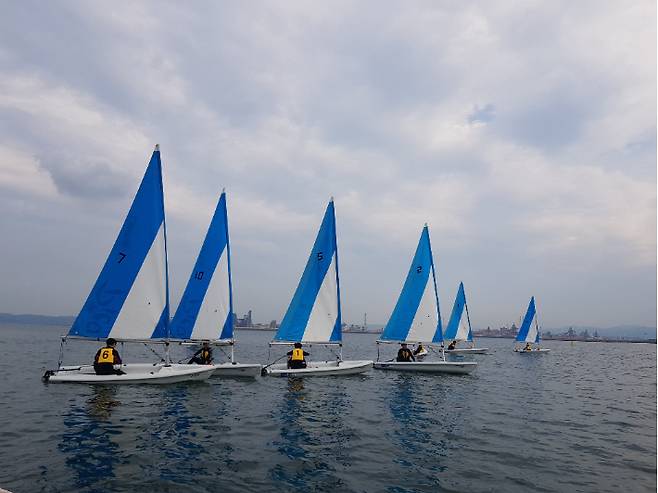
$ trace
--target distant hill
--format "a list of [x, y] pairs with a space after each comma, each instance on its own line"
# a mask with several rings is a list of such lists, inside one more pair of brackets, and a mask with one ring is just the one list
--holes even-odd
[[6, 324], [29, 325], [41, 325], [64, 326], [70, 326], [76, 318], [73, 316], [53, 316], [45, 315], [23, 314], [18, 314], [0, 313], [0, 323]]

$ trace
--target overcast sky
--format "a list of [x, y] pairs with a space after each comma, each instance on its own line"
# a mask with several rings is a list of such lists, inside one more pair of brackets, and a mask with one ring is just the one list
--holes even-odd
[[162, 146], [173, 310], [179, 301], [222, 187], [227, 189], [232, 250], [235, 310], [240, 314], [251, 308], [257, 321], [281, 320], [306, 261], [329, 197], [336, 201], [343, 316], [344, 321], [385, 323], [397, 299], [424, 222], [429, 223], [438, 280], [442, 316], [446, 323], [460, 281], [464, 282], [473, 325], [496, 327], [518, 319], [534, 294], [543, 326], [656, 324], [656, 0], [489, 2], [306, 2], [79, 2], [3, 1], [0, 25], [0, 312], [74, 315], [79, 311], [116, 237], [156, 142]]

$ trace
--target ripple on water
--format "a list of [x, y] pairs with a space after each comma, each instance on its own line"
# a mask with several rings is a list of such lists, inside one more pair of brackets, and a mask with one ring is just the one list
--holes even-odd
[[[44, 332], [37, 337], [21, 331], [14, 333], [1, 368], [12, 377], [0, 382], [4, 421], [0, 431], [0, 486], [17, 491], [272, 491], [412, 492], [423, 491], [521, 492], [528, 491], [656, 491], [656, 417], [655, 346], [551, 343], [553, 352], [539, 359], [521, 358], [509, 350], [509, 341], [486, 341], [496, 352], [477, 360], [480, 366], [472, 376], [407, 375], [376, 371], [352, 378], [214, 380], [207, 384], [154, 387], [111, 387], [42, 385], [38, 373], [19, 357], [21, 348], [30, 343], [52, 363], [57, 359], [58, 332]], [[241, 332], [239, 354], [242, 361], [265, 361], [269, 334]], [[346, 335], [345, 357], [373, 355], [374, 336]], [[71, 360], [89, 358], [90, 346], [85, 344], [71, 353]]]

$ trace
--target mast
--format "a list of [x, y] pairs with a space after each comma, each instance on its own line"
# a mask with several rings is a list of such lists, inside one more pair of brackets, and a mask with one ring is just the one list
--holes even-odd
[[[469, 334], [472, 334], [472, 328], [469, 314], [468, 307], [465, 295], [464, 296], [464, 306], [466, 313], [469, 330]], [[474, 342], [471, 338], [471, 347], [474, 347]], [[467, 334], [467, 338], [468, 340], [468, 336]]]
[[341, 305], [339, 271], [339, 266], [338, 251], [336, 230], [335, 211], [334, 197], [330, 196], [330, 202], [332, 209], [333, 233], [333, 237], [335, 261], [336, 294], [337, 298], [337, 325], [340, 335], [339, 339], [340, 341], [340, 350], [339, 361], [342, 361], [342, 328]]
[[[164, 188], [162, 176], [162, 164], [159, 168], [160, 176], [160, 184], [162, 196], [162, 208], [163, 224], [165, 268], [165, 289], [166, 305], [164, 317], [165, 335], [165, 365], [169, 366], [171, 362], [169, 341], [170, 337], [170, 319], [169, 306], [170, 298], [169, 283], [168, 262], [167, 239], [166, 218], [164, 200]], [[159, 144], [155, 145], [154, 153], [158, 154], [161, 164], [160, 149]]]

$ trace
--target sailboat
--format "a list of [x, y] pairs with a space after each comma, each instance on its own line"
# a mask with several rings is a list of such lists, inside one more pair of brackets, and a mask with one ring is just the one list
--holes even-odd
[[[386, 370], [434, 372], [463, 374], [472, 372], [478, 363], [472, 362], [447, 362], [443, 350], [443, 341], [435, 272], [427, 223], [420, 234], [419, 242], [405, 282], [392, 314], [377, 343], [378, 356], [373, 368]], [[383, 343], [401, 344], [420, 343], [431, 348], [438, 345], [441, 349], [442, 361], [414, 361], [410, 362], [380, 361], [379, 345]]]
[[[199, 254], [180, 302], [170, 326], [171, 337], [180, 341], [184, 344], [198, 344], [208, 342], [215, 346], [230, 346], [230, 362], [212, 365], [214, 369], [213, 376], [233, 376], [256, 377], [261, 373], [261, 364], [236, 363], [234, 355], [234, 326], [231, 272], [231, 260], [227, 216], [226, 193], [222, 192]], [[184, 367], [189, 365], [178, 365]]]
[[446, 353], [455, 354], [486, 354], [489, 348], [476, 348], [474, 345], [472, 330], [464, 289], [463, 282], [460, 282], [448, 325], [444, 334], [444, 338], [446, 342], [466, 342], [470, 344], [470, 347], [450, 349], [450, 345], [446, 349]]
[[[537, 314], [536, 311], [534, 296], [531, 299], [522, 324], [516, 337], [514, 351], [520, 354], [538, 354], [550, 352], [550, 349], [541, 348], [538, 346], [540, 339]], [[527, 346], [522, 346], [524, 342]], [[525, 349], [529, 345], [530, 349]]]
[[307, 345], [337, 346], [340, 350], [336, 361], [308, 361], [306, 368], [292, 369], [287, 367], [286, 363], [281, 364], [273, 363], [264, 367], [263, 374], [282, 376], [342, 375], [361, 373], [372, 367], [373, 361], [347, 361], [342, 359], [342, 329], [338, 259], [338, 252], [336, 240], [335, 213], [333, 197], [329, 203], [305, 268], [294, 295], [274, 339], [269, 345], [291, 345], [295, 343], [303, 343]]
[[[57, 370], [49, 370], [44, 375], [44, 380], [53, 383], [103, 383], [122, 384], [135, 383], [158, 384], [207, 379], [214, 369], [201, 366], [182, 368], [170, 364], [168, 337], [169, 333], [169, 300], [166, 232], [160, 151], [157, 144], [142, 181], [114, 245], [97, 280], [80, 312], [70, 329], [67, 336], [63, 336]], [[166, 345], [164, 363], [121, 364], [122, 375], [96, 375], [92, 365], [62, 366], [63, 352], [67, 339], [103, 340], [110, 337], [119, 341], [157, 343]]]

